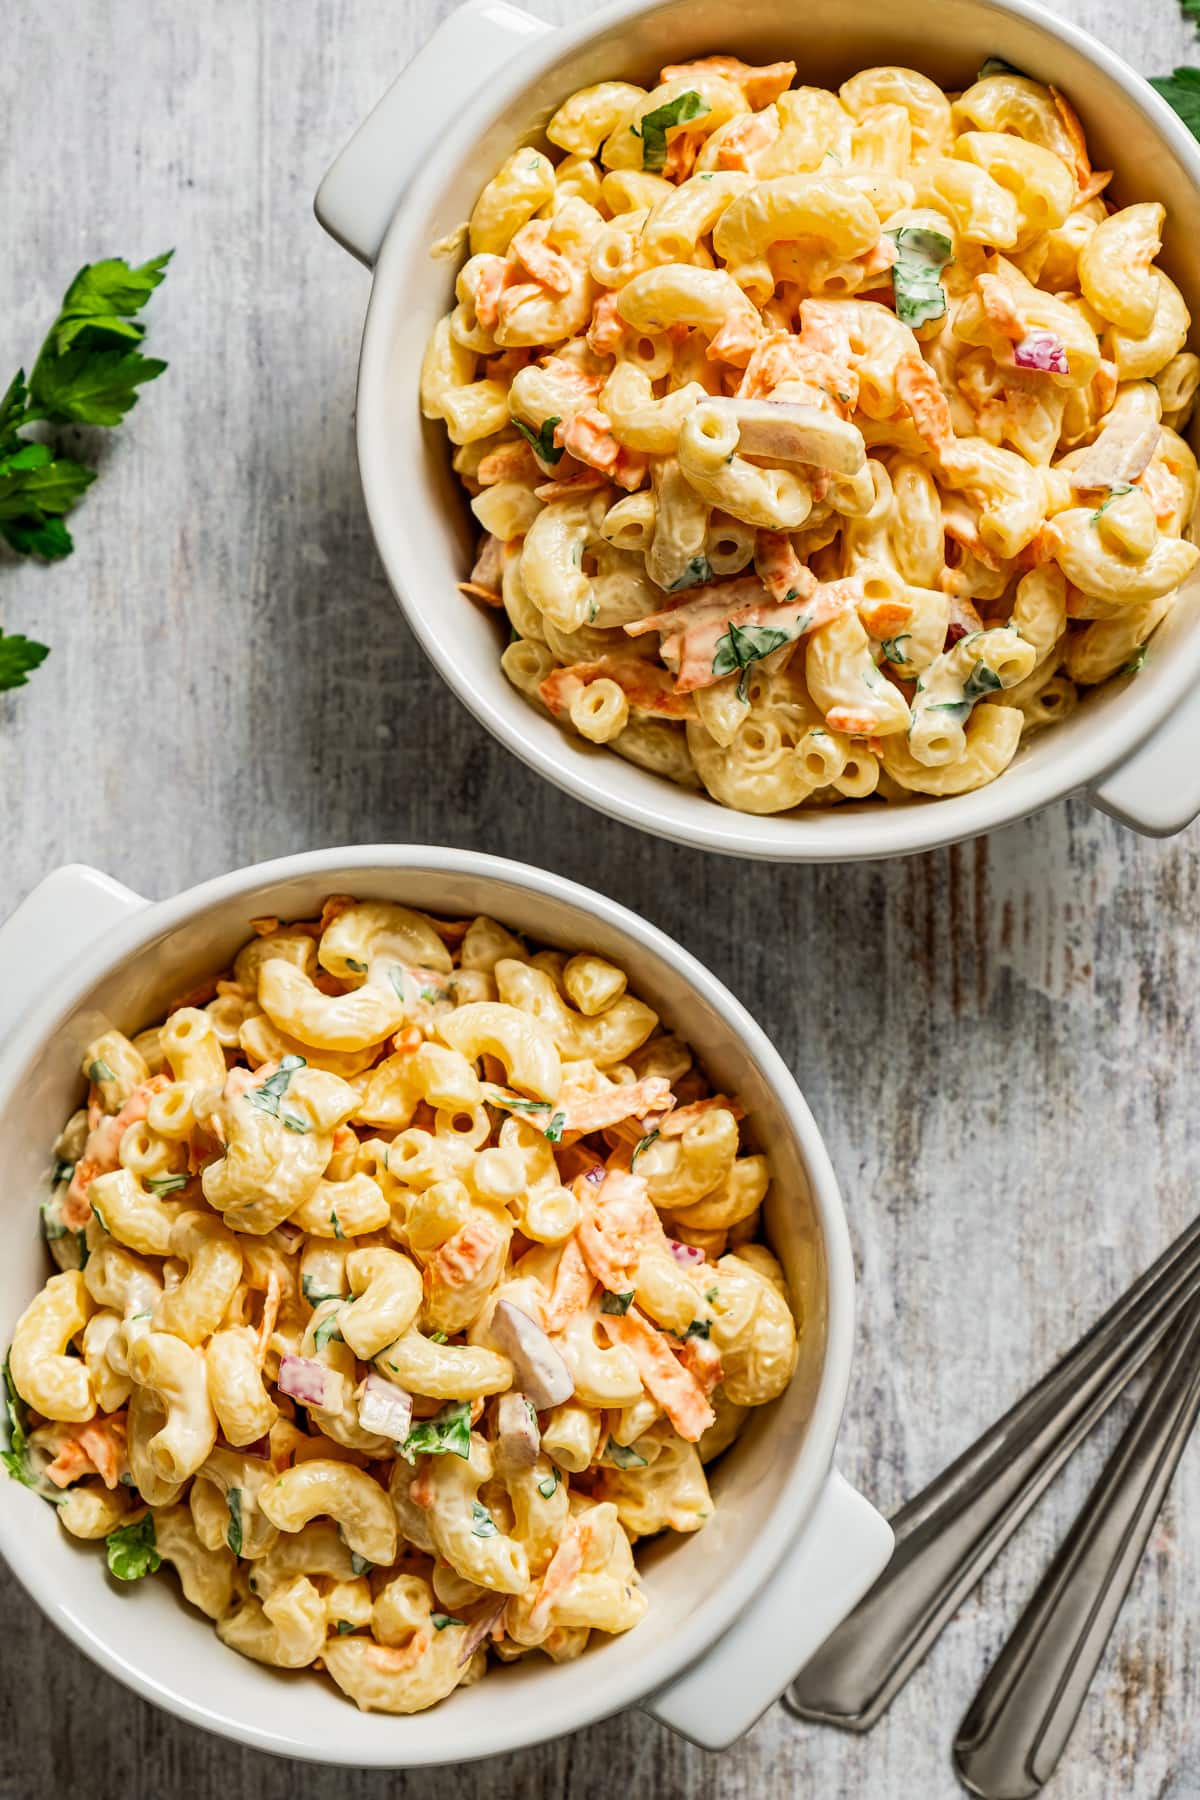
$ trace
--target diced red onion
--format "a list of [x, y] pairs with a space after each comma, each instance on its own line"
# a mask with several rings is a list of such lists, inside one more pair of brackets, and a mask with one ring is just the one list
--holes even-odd
[[502, 1614], [507, 1604], [507, 1596], [501, 1596], [479, 1617], [468, 1628], [455, 1666], [461, 1667], [466, 1664], [489, 1635]]
[[501, 1465], [512, 1469], [533, 1467], [536, 1462], [540, 1448], [540, 1433], [532, 1401], [522, 1392], [511, 1390], [500, 1396], [497, 1408], [497, 1448]]
[[407, 1391], [372, 1371], [364, 1381], [359, 1392], [357, 1413], [359, 1425], [366, 1431], [401, 1444], [409, 1434], [413, 1411], [413, 1398]]
[[1064, 344], [1056, 334], [1048, 330], [1033, 329], [1015, 345], [1013, 354], [1016, 367], [1057, 374], [1070, 374], [1069, 364]]
[[584, 1179], [589, 1185], [598, 1186], [602, 1185], [607, 1175], [607, 1171], [603, 1164], [595, 1163], [585, 1173]]
[[341, 1377], [317, 1360], [288, 1353], [281, 1358], [277, 1386], [281, 1392], [305, 1405], [326, 1406], [331, 1405], [333, 1385], [341, 1386]]
[[528, 1315], [507, 1301], [499, 1300], [495, 1307], [491, 1324], [492, 1335], [513, 1363], [521, 1390], [538, 1410], [560, 1404], [574, 1394], [574, 1382], [565, 1362], [541, 1327]]
[[697, 1266], [704, 1264], [705, 1258], [703, 1250], [696, 1246], [686, 1244], [676, 1240], [668, 1239], [668, 1245], [673, 1256], [677, 1261], [686, 1266]]

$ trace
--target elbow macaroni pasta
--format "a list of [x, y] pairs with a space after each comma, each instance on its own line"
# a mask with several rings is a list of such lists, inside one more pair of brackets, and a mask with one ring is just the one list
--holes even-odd
[[[172, 1564], [184, 1592], [233, 1650], [282, 1669], [322, 1668], [359, 1707], [405, 1714], [434, 1704], [499, 1658], [579, 1656], [592, 1634], [631, 1630], [647, 1610], [633, 1554], [638, 1538], [700, 1529], [714, 1510], [704, 1466], [734, 1439], [749, 1410], [779, 1396], [798, 1364], [797, 1330], [778, 1265], [753, 1235], [771, 1171], [744, 1141], [737, 1100], [710, 1093], [698, 1065], [607, 957], [533, 947], [492, 919], [455, 922], [339, 895], [314, 922], [261, 920], [206, 1004], [179, 1006], [135, 1044], [114, 1029], [87, 1048], [88, 1103], [61, 1135], [44, 1225], [58, 1267], [16, 1323], [6, 1370], [15, 1441], [6, 1466], [50, 1498], [73, 1537], [105, 1541], [114, 1573], [134, 1551]], [[498, 233], [520, 208], [493, 194], [479, 228]]]
[[[1158, 266], [1166, 209], [1153, 199], [1112, 204], [1065, 98], [1015, 71], [996, 68], [953, 97], [909, 68], [864, 69], [834, 92], [793, 85], [793, 63], [757, 69], [720, 55], [663, 70], [657, 86], [606, 80], [566, 98], [546, 127], [547, 149], [516, 149], [479, 196], [454, 310], [436, 327], [420, 390], [426, 416], [445, 420], [484, 540], [467, 593], [506, 612], [513, 635], [500, 660], [508, 679], [570, 732], [740, 811], [767, 812], [965, 792], [999, 777], [1028, 733], [1071, 713], [1082, 689], [1135, 669], [1200, 554], [1190, 540], [1197, 464], [1181, 438], [1200, 383], [1183, 296]], [[1068, 592], [1054, 639], [1027, 639], [1022, 587], [1035, 574]], [[1023, 638], [996, 687], [987, 686], [997, 632]]]

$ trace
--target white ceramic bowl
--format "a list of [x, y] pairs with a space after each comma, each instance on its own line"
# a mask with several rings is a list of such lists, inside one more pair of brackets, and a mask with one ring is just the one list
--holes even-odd
[[856, 69], [883, 63], [915, 65], [949, 89], [966, 87], [987, 55], [998, 56], [1067, 92], [1082, 118], [1097, 168], [1115, 167], [1114, 197], [1162, 199], [1169, 210], [1163, 261], [1200, 321], [1200, 231], [1195, 230], [1200, 145], [1145, 82], [1097, 41], [1028, 0], [925, 0], [916, 8], [885, 0], [826, 0], [801, 31], [796, 13], [764, 0], [622, 0], [568, 30], [556, 30], [501, 0], [470, 0], [447, 20], [366, 121], [323, 181], [315, 205], [325, 229], [376, 271], [362, 346], [357, 403], [358, 450], [366, 503], [381, 556], [406, 617], [434, 665], [462, 701], [503, 744], [564, 790], [611, 815], [681, 843], [774, 860], [843, 861], [920, 851], [999, 827], [1075, 791], [1141, 832], [1169, 835], [1200, 813], [1200, 576], [1193, 579], [1138, 677], [1092, 694], [1069, 721], [1036, 737], [998, 781], [972, 794], [900, 807], [877, 803], [791, 817], [757, 817], [730, 811], [563, 732], [509, 685], [499, 666], [500, 627], [455, 592], [471, 561], [472, 520], [452, 472], [443, 429], [420, 420], [417, 393], [422, 350], [435, 321], [453, 302], [454, 262], [430, 260], [430, 246], [465, 221], [481, 186], [518, 140], [533, 141], [560, 100], [579, 86], [616, 76], [651, 84], [660, 65], [722, 50], [755, 62], [794, 57], [806, 82], [836, 86]]
[[46, 1614], [74, 1643], [138, 1693], [197, 1724], [268, 1751], [353, 1765], [418, 1766], [519, 1749], [635, 1704], [709, 1749], [732, 1742], [776, 1696], [881, 1572], [892, 1550], [890, 1528], [831, 1466], [850, 1370], [854, 1272], [836, 1179], [810, 1113], [786, 1067], [746, 1011], [696, 960], [628, 910], [571, 883], [522, 865], [460, 851], [389, 847], [325, 851], [243, 870], [153, 905], [91, 870], [68, 867], [47, 878], [0, 931], [0, 1138], [6, 1253], [0, 1265], [0, 1317], [6, 1335], [48, 1272], [35, 1203], [47, 1185], [52, 1141], [81, 1096], [81, 1049], [108, 1022], [131, 1032], [157, 1019], [171, 999], [229, 961], [254, 915], [311, 916], [331, 891], [393, 899], [453, 916], [488, 912], [548, 945], [585, 946], [624, 964], [635, 989], [700, 1053], [717, 1085], [742, 1097], [775, 1176], [767, 1229], [805, 1310], [802, 1362], [788, 1393], [762, 1411], [712, 1473], [717, 1512], [701, 1536], [653, 1544], [641, 1559], [651, 1606], [639, 1627], [558, 1668], [539, 1656], [499, 1670], [430, 1711], [408, 1718], [361, 1714], [318, 1676], [271, 1671], [221, 1646], [208, 1622], [183, 1605], [171, 1576], [130, 1589], [108, 1579], [97, 1546], [80, 1545], [60, 1530], [52, 1508], [16, 1483], [0, 1478], [0, 1552]]

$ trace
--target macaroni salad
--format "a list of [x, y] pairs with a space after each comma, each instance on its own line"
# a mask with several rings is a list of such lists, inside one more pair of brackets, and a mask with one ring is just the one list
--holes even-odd
[[653, 91], [613, 79], [571, 95], [544, 128], [551, 152], [517, 147], [478, 197], [452, 311], [437, 324], [421, 371], [423, 413], [445, 424], [483, 539], [465, 593], [505, 613], [513, 634], [501, 664], [515, 686], [581, 736], [740, 810], [762, 814], [859, 798], [958, 795], [997, 778], [1026, 735], [1069, 714], [1080, 689], [1135, 670], [1199, 553], [1185, 537], [1196, 499], [1197, 463], [1182, 437], [1200, 377], [1182, 294], [1157, 264], [1165, 207], [1151, 200], [1110, 208], [1075, 114], [1064, 95], [996, 62], [956, 96], [910, 68], [869, 68], [833, 91], [793, 85], [794, 62], [756, 68], [722, 55], [663, 69]]
[[393, 904], [333, 898], [315, 923], [260, 919], [230, 968], [132, 1039], [109, 1029], [85, 1050], [88, 1101], [64, 1129], [42, 1220], [57, 1269], [17, 1323], [5, 1371], [10, 1429], [7, 1470], [54, 1502], [66, 1531], [105, 1542], [113, 1575], [130, 1580], [172, 1563], [187, 1599], [212, 1619], [224, 1644], [278, 1668], [321, 1667], [362, 1709], [409, 1714], [484, 1674], [489, 1649], [506, 1662], [539, 1650], [557, 1662], [579, 1656], [592, 1632], [626, 1632], [647, 1608], [631, 1548], [644, 1535], [699, 1530], [713, 1511], [704, 1467], [736, 1438], [749, 1409], [779, 1396], [797, 1367], [797, 1333], [779, 1264], [757, 1236], [768, 1162], [742, 1147], [737, 1100], [713, 1093], [691, 1054], [602, 957], [531, 948], [491, 918], [449, 923]]

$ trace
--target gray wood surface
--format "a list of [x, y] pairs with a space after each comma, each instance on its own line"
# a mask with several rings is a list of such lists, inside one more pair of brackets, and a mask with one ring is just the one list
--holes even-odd
[[[829, 870], [738, 865], [653, 842], [568, 802], [495, 747], [430, 672], [391, 602], [360, 504], [351, 433], [355, 355], [369, 277], [321, 236], [309, 208], [323, 166], [444, 11], [442, 0], [187, 0], [9, 0], [4, 10], [0, 379], [34, 352], [65, 282], [84, 259], [178, 248], [170, 279], [152, 304], [152, 345], [172, 366], [101, 454], [102, 478], [75, 518], [78, 553], [60, 568], [0, 566], [0, 624], [52, 643], [53, 656], [27, 689], [0, 699], [0, 913], [62, 860], [89, 860], [153, 897], [256, 858], [344, 841], [446, 841], [524, 857], [602, 887], [676, 934], [742, 996], [782, 1046], [817, 1112], [845, 1187], [861, 1275], [861, 1335], [841, 1458], [848, 1474], [887, 1511], [926, 1481], [1049, 1363], [1189, 1218], [1200, 1159], [1193, 1109], [1200, 1059], [1195, 1013], [1200, 832], [1147, 844], [1074, 802], [976, 845], [905, 862]], [[103, 1676], [53, 1632], [7, 1575], [0, 1575], [0, 1798], [83, 1792], [102, 1800], [266, 1800], [569, 1794], [927, 1800], [955, 1793], [948, 1748], [963, 1708], [1099, 1465], [1114, 1419], [1057, 1485], [880, 1726], [864, 1741], [799, 1726], [779, 1707], [720, 1759], [692, 1750], [641, 1716], [625, 1716], [531, 1754], [430, 1776], [385, 1776], [285, 1765], [176, 1725]], [[1053, 1792], [1057, 1800], [1200, 1796], [1199, 1454], [1190, 1451]], [[1197, 56], [1171, 0], [1060, 0], [1060, 7], [1145, 69]], [[581, 13], [585, 0], [531, 0], [549, 18]]]

